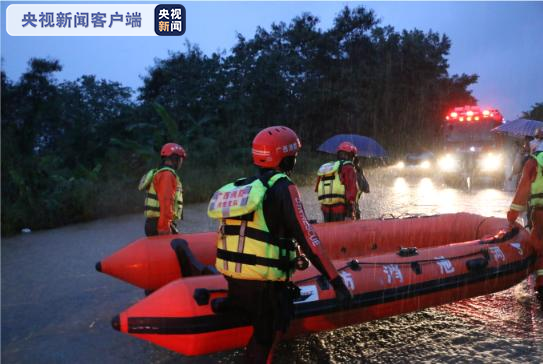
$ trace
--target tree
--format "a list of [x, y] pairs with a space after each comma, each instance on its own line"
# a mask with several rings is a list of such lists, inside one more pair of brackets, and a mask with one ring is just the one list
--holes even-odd
[[[135, 187], [140, 176], [158, 161], [158, 150], [163, 143], [175, 141], [186, 147], [189, 158], [182, 172], [189, 200], [207, 198], [220, 180], [242, 176], [250, 166], [250, 141], [260, 128], [280, 124], [290, 126], [301, 136], [305, 151], [313, 150], [328, 137], [340, 133], [357, 133], [376, 138], [391, 154], [422, 145], [430, 146], [435, 142], [443, 115], [453, 106], [476, 103], [468, 88], [477, 81], [477, 75], [449, 75], [447, 58], [452, 43], [446, 35], [414, 29], [401, 31], [380, 24], [374, 12], [361, 6], [354, 8], [345, 7], [336, 17], [330, 29], [320, 30], [318, 18], [308, 13], [301, 14], [288, 23], [273, 23], [269, 28], [259, 27], [253, 36], [246, 38], [240, 35], [230, 52], [218, 52], [206, 56], [197, 46], [187, 43], [182, 51], [172, 52], [164, 59], [157, 60], [144, 78], [136, 100], [132, 101], [132, 91], [118, 83], [84, 75], [74, 81], [58, 83], [53, 76], [63, 68], [57, 60], [30, 59], [28, 71], [15, 83], [1, 73], [2, 103], [2, 221], [2, 231], [19, 229], [32, 220], [34, 227], [53, 226], [104, 215], [131, 211], [142, 203]], [[528, 115], [541, 119], [539, 102]], [[41, 212], [39, 219], [32, 213], [37, 205]]]
[[527, 111], [523, 112], [523, 118], [525, 118], [535, 120], [543, 121], [543, 102], [539, 102], [541, 103], [535, 103], [530, 111]]

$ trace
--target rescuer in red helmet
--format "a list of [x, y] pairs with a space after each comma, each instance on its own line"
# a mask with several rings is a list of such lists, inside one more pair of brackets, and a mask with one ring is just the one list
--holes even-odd
[[179, 233], [174, 222], [182, 218], [183, 204], [182, 185], [176, 171], [180, 169], [183, 161], [187, 156], [185, 150], [179, 145], [175, 143], [166, 143], [161, 149], [161, 163], [159, 168], [153, 169], [148, 172], [142, 178], [139, 185], [139, 190], [146, 190], [145, 207], [144, 213], [146, 217], [145, 228], [145, 234], [149, 236]]
[[523, 168], [521, 177], [514, 197], [506, 217], [512, 226], [518, 217], [520, 212], [525, 211], [527, 204], [531, 212], [529, 217], [532, 226], [531, 233], [531, 241], [538, 254], [535, 266], [535, 289], [539, 299], [543, 301], [543, 144], [537, 148], [526, 162]]
[[325, 222], [342, 221], [347, 218], [351, 219], [355, 219], [356, 206], [359, 189], [357, 181], [357, 173], [353, 162], [358, 150], [351, 142], [342, 142], [337, 149], [337, 161], [326, 163], [319, 168], [317, 181], [315, 189], [317, 193], [324, 219]]
[[208, 215], [221, 221], [217, 245], [217, 257], [215, 266], [225, 277], [228, 283], [228, 297], [211, 301], [215, 313], [231, 311], [248, 317], [254, 329], [246, 350], [246, 363], [264, 363], [271, 361], [274, 345], [288, 327], [294, 311], [293, 301], [300, 290], [289, 280], [295, 268], [304, 269], [304, 260], [306, 256], [332, 285], [335, 291], [339, 309], [349, 303], [351, 294], [325, 252], [317, 234], [307, 219], [298, 189], [289, 176], [294, 167], [301, 144], [295, 132], [284, 126], [273, 126], [262, 130], [255, 137], [252, 144], [253, 163], [260, 168], [255, 176], [241, 179], [224, 186], [213, 195], [208, 208]]

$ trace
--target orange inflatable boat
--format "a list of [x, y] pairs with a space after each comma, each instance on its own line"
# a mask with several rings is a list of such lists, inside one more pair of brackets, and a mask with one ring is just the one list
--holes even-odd
[[[296, 273], [292, 279], [301, 289], [301, 295], [296, 302], [295, 318], [288, 332], [289, 336], [332, 329], [418, 310], [458, 300], [503, 290], [520, 282], [533, 270], [536, 254], [530, 243], [528, 233], [519, 227], [509, 230], [505, 219], [489, 218], [467, 214], [454, 214], [401, 220], [369, 221], [317, 225], [318, 230], [347, 286], [353, 293], [354, 299], [348, 308], [338, 307], [333, 290], [313, 267]], [[210, 307], [213, 300], [226, 294], [227, 283], [221, 275], [203, 275], [175, 279], [112, 319], [112, 326], [120, 331], [148, 341], [185, 355], [200, 355], [242, 347], [247, 343], [252, 331], [245, 317], [231, 313], [215, 314]], [[177, 264], [177, 277], [181, 277], [176, 255], [157, 254], [152, 257], [132, 256], [128, 260], [146, 265], [147, 272], [136, 276], [145, 276], [157, 265]], [[214, 247], [213, 241], [193, 250], [203, 262], [211, 264]], [[154, 242], [165, 246], [172, 243], [162, 239], [149, 240], [132, 243], [147, 246]], [[111, 262], [110, 257], [102, 262], [102, 270]], [[137, 283], [146, 281], [138, 278]]]
[[[320, 224], [313, 225], [331, 259], [347, 260], [351, 257], [379, 255], [388, 252], [397, 251], [400, 247], [415, 246], [419, 248], [439, 246], [452, 243], [480, 239], [495, 235], [498, 231], [509, 228], [505, 219], [465, 213], [450, 214], [400, 219], [382, 219]], [[211, 271], [215, 261], [217, 234], [213, 232], [160, 236], [138, 239], [96, 264], [97, 270], [144, 289], [153, 291], [178, 278], [205, 274]], [[522, 239], [528, 239], [527, 233], [522, 229]]]

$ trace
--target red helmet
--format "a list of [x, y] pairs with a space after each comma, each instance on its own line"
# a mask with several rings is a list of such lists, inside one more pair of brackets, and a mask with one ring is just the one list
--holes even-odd
[[173, 155], [176, 155], [184, 159], [188, 156], [187, 155], [183, 147], [175, 143], [168, 143], [164, 145], [163, 146], [160, 153], [161, 157], [169, 157]]
[[348, 142], [343, 142], [338, 146], [337, 151], [337, 152], [342, 151], [349, 153], [353, 153], [355, 155], [357, 154], [358, 150], [352, 143]]
[[296, 156], [301, 147], [301, 143], [295, 132], [289, 128], [284, 126], [272, 126], [264, 129], [257, 134], [253, 140], [252, 145], [252, 149], [253, 163], [258, 166], [266, 168], [277, 168], [285, 156]]

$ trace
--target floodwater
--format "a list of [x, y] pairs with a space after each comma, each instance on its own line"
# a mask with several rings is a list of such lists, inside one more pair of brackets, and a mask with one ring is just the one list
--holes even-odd
[[[143, 235], [143, 217], [139, 214], [106, 219], [45, 231], [34, 232], [2, 240], [1, 261], [2, 337], [2, 363], [233, 363], [242, 362], [243, 352], [239, 350], [195, 358], [188, 358], [113, 330], [110, 325], [110, 318], [144, 297], [142, 290], [95, 271], [93, 264]], [[294, 339], [280, 344], [276, 354], [276, 363], [414, 363], [460, 362], [483, 363], [543, 363], [543, 310], [531, 292], [532, 279], [530, 278], [511, 289], [418, 312]], [[385, 215], [401, 216], [445, 213], [465, 211], [490, 216], [504, 216], [512, 197], [512, 192], [506, 192], [475, 183], [470, 192], [443, 186], [440, 179], [428, 173], [409, 173], [400, 177], [391, 169], [379, 169], [366, 172], [372, 191], [361, 200], [363, 218], [375, 218]], [[215, 224], [206, 217], [205, 204], [187, 205], [182, 231], [193, 232], [215, 229]], [[320, 220], [319, 206], [310, 186], [301, 189], [309, 218]]]

